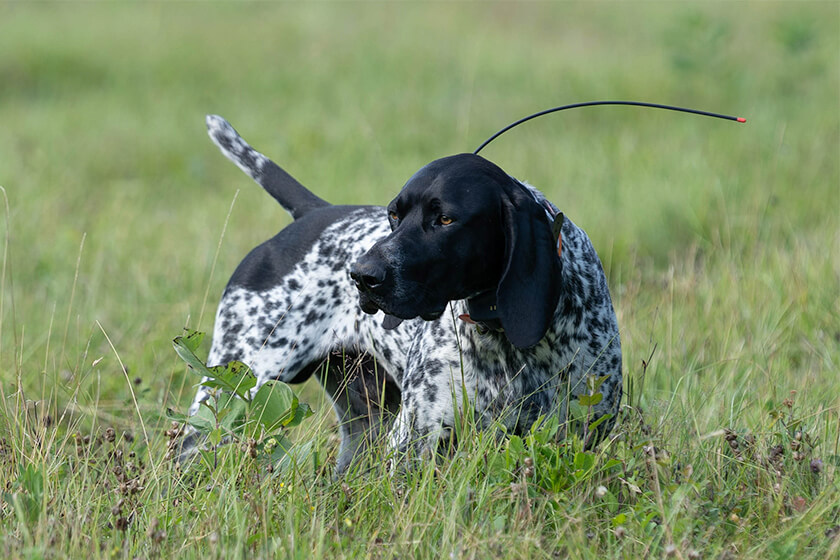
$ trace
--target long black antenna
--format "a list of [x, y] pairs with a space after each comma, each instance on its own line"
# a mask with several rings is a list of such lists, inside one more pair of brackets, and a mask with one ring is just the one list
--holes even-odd
[[710, 112], [667, 105], [652, 103], [632, 101], [591, 101], [561, 106], [541, 111], [523, 118], [509, 125], [497, 132], [489, 138], [476, 149], [473, 154], [477, 155], [482, 149], [499, 136], [511, 129], [530, 120], [544, 115], [569, 109], [592, 106], [607, 105], [615, 105], [636, 106], [669, 110], [689, 113], [729, 120], [741, 123], [745, 123], [747, 119], [740, 117], [736, 117]]

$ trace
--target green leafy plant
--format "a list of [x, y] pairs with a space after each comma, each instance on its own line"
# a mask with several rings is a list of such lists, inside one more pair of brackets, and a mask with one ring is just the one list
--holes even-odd
[[186, 334], [175, 338], [173, 342], [176, 353], [189, 366], [191, 371], [202, 377], [201, 385], [211, 390], [211, 394], [200, 406], [195, 415], [187, 416], [168, 408], [167, 416], [174, 421], [187, 424], [206, 437], [213, 448], [213, 467], [217, 464], [216, 448], [224, 441], [238, 442], [246, 446], [253, 455], [259, 455], [273, 463], [283, 460], [291, 450], [292, 444], [286, 436], [286, 429], [296, 426], [314, 413], [306, 403], [302, 403], [287, 384], [273, 380], [265, 382], [254, 392], [258, 381], [248, 365], [238, 361], [233, 361], [225, 365], [209, 366], [195, 355], [205, 335], [201, 332], [191, 331]]
[[4, 499], [15, 513], [20, 521], [28, 526], [33, 525], [38, 519], [41, 513], [44, 494], [44, 480], [42, 472], [34, 465], [25, 465], [20, 464], [17, 479], [9, 485], [10, 492], [3, 492]]

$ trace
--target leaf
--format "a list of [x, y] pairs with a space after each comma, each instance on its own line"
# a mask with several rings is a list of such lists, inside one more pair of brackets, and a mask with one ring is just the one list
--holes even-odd
[[560, 420], [558, 415], [554, 414], [546, 418], [539, 431], [544, 436], [543, 443], [546, 443], [554, 440], [560, 427]]
[[20, 479], [21, 486], [36, 500], [40, 502], [43, 495], [43, 488], [44, 484], [43, 480], [43, 476], [40, 470], [31, 465], [27, 465], [25, 468], [21, 468]]
[[219, 388], [223, 390], [237, 395], [248, 402], [250, 390], [256, 386], [257, 382], [256, 376], [252, 373], [250, 367], [243, 363], [238, 361], [233, 361], [223, 366], [215, 366], [208, 368], [205, 367], [207, 379], [203, 380], [201, 385], [210, 388]]
[[589, 375], [586, 380], [588, 392], [591, 395], [593, 395], [599, 391], [601, 385], [611, 376], [607, 375], [601, 376]]
[[570, 421], [574, 421], [578, 420], [581, 421], [586, 418], [587, 409], [582, 406], [578, 400], [570, 400], [568, 403], [568, 415]]
[[299, 402], [294, 414], [285, 425], [287, 427], [293, 427], [298, 425], [306, 418], [313, 415], [314, 413], [309, 405], [305, 403]]
[[4, 500], [31, 524], [36, 522], [40, 515], [43, 496], [44, 482], [43, 475], [41, 471], [32, 465], [25, 466], [20, 465], [18, 477], [14, 485], [22, 491], [20, 492], [4, 493]]
[[615, 527], [625, 524], [627, 522], [627, 518], [626, 514], [622, 513], [620, 513], [612, 518], [611, 522], [614, 528]]
[[173, 341], [173, 347], [180, 358], [189, 365], [192, 370], [203, 377], [210, 376], [211, 372], [204, 363], [196, 356], [193, 347], [194, 341], [188, 341], [187, 338], [178, 336]]
[[603, 470], [605, 471], [621, 465], [622, 465], [622, 461], [618, 459], [611, 459], [607, 460], [602, 469]]
[[494, 453], [488, 456], [483, 470], [491, 480], [504, 480], [508, 479], [509, 471], [503, 456]]
[[210, 407], [204, 403], [201, 404], [204, 406], [200, 406], [198, 411], [194, 415], [187, 417], [186, 422], [201, 433], [206, 434], [215, 428], [216, 423], [214, 413]]
[[197, 331], [187, 330], [187, 334], [177, 338], [182, 339], [183, 344], [188, 348], [194, 353], [196, 352], [200, 345], [204, 337], [204, 333]]
[[235, 434], [239, 434], [244, 426], [246, 418], [247, 404], [243, 400], [231, 395], [229, 400], [223, 406], [222, 412], [225, 412], [224, 417], [220, 414], [218, 418], [220, 426], [226, 431]]
[[516, 458], [517, 458], [525, 454], [525, 448], [524, 444], [522, 440], [519, 436], [514, 435], [509, 438], [508, 443], [508, 447], [511, 454]]
[[613, 493], [608, 490], [603, 499], [604, 502], [608, 510], [611, 514], [615, 514], [618, 510], [619, 505], [616, 497]]
[[293, 421], [299, 405], [298, 400], [291, 388], [284, 383], [276, 381], [266, 381], [259, 389], [251, 401], [251, 410], [256, 419], [264, 428], [267, 432], [271, 432]]
[[590, 423], [588, 428], [591, 431], [595, 429], [602, 423], [613, 417], [611, 413], [605, 413], [593, 422]]
[[574, 459], [574, 469], [581, 472], [581, 474], [585, 474], [593, 468], [595, 463], [595, 457], [594, 453], [585, 451], [575, 453]]
[[588, 407], [594, 406], [601, 402], [604, 396], [600, 393], [595, 393], [591, 395], [587, 395], [583, 394], [578, 396], [578, 400], [581, 406]]

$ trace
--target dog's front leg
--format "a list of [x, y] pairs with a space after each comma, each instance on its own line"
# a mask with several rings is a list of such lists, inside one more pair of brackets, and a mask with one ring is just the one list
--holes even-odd
[[457, 370], [453, 367], [431, 369], [425, 366], [442, 364], [441, 360], [425, 360], [419, 359], [420, 368], [407, 373], [403, 380], [401, 407], [390, 433], [388, 439], [394, 467], [403, 468], [419, 460], [427, 460], [433, 458], [437, 451], [452, 435], [456, 417], [460, 413], [464, 402], [463, 389], [467, 388], [470, 396], [473, 392], [460, 376], [457, 380], [452, 372]]

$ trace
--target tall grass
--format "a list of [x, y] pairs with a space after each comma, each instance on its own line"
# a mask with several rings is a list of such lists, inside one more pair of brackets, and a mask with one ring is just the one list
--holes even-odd
[[[291, 557], [542, 557], [839, 558], [840, 316], [840, 39], [837, 7], [827, 3], [701, 4], [572, 3], [550, 4], [7, 4], [0, 5], [0, 178], [4, 196], [0, 318], [0, 458], [2, 546], [8, 557], [286, 556]], [[289, 219], [214, 149], [203, 134], [203, 114], [222, 113], [254, 144], [327, 200], [338, 203], [386, 203], [413, 172], [433, 158], [473, 149], [499, 127], [530, 112], [568, 102], [607, 97], [667, 102], [744, 115], [746, 126], [649, 111], [614, 108], [583, 110], [535, 121], [504, 136], [482, 153], [512, 174], [538, 186], [591, 236], [607, 270], [621, 329], [628, 396], [613, 439], [590, 454], [573, 441], [558, 447], [532, 439], [500, 441], [463, 421], [461, 444], [450, 456], [395, 477], [378, 447], [345, 479], [331, 480], [337, 432], [329, 405], [314, 382], [298, 389], [318, 412], [290, 435], [315, 451], [295, 469], [270, 472], [237, 445], [225, 447], [213, 472], [184, 472], [166, 455], [173, 433], [163, 411], [187, 407], [194, 383], [170, 347], [183, 326], [210, 331], [215, 303], [231, 270], [250, 248], [277, 232]]]

